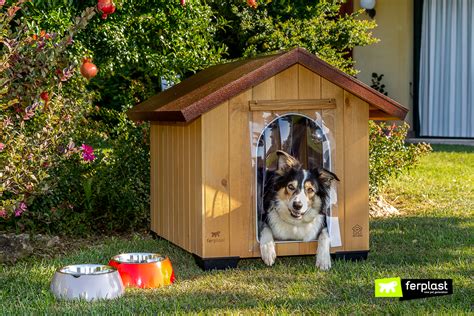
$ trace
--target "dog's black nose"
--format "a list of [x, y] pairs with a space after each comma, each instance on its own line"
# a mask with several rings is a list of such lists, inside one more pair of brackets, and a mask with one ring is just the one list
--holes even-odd
[[303, 203], [299, 201], [295, 201], [293, 204], [293, 208], [296, 210], [300, 210], [303, 206]]

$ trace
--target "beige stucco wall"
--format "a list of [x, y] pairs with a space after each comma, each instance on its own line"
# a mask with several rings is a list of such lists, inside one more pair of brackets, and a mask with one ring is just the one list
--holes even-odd
[[[354, 52], [355, 67], [361, 72], [357, 75], [359, 80], [370, 85], [372, 72], [385, 75], [382, 81], [386, 86], [385, 90], [388, 92], [388, 96], [410, 109], [406, 121], [411, 124], [412, 120], [412, 101], [410, 84], [413, 80], [413, 0], [376, 0], [376, 15], [374, 19], [378, 24], [377, 28], [373, 31], [374, 36], [380, 39], [380, 42], [366, 47], [355, 47]], [[360, 0], [354, 0], [355, 11], [359, 9]], [[366, 13], [363, 18], [370, 19]]]

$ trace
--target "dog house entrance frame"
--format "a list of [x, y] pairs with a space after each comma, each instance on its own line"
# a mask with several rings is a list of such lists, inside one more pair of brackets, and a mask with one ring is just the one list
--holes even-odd
[[[306, 114], [294, 112], [276, 113], [262, 112], [262, 116], [270, 120], [260, 132], [260, 134], [256, 142], [252, 140], [252, 146], [254, 155], [255, 189], [256, 192], [252, 192], [252, 196], [255, 196], [255, 202], [256, 218], [257, 222], [255, 226], [257, 242], [260, 242], [259, 238], [261, 225], [259, 225], [262, 220], [264, 210], [263, 203], [263, 197], [265, 190], [265, 178], [267, 170], [274, 170], [278, 168], [275, 154], [276, 150], [282, 150], [295, 157], [302, 162], [303, 168], [309, 170], [320, 167], [324, 168], [330, 171], [335, 172], [332, 168], [334, 164], [331, 152], [331, 146], [335, 146], [331, 131], [324, 123], [319, 112], [315, 111], [313, 118]], [[330, 193], [330, 200], [327, 206], [328, 210], [327, 214], [331, 217], [333, 205], [337, 202], [337, 191], [335, 187]], [[275, 243], [281, 243], [304, 242], [296, 240], [275, 240]], [[252, 134], [259, 132], [260, 125], [254, 126], [251, 123]], [[320, 145], [320, 150], [314, 148], [314, 145]], [[289, 121], [285, 124], [282, 124], [283, 121]], [[340, 240], [340, 236], [337, 236], [337, 240]], [[267, 146], [268, 141], [272, 144]], [[314, 157], [317, 155], [321, 157]]]
[[[333, 135], [334, 140], [331, 144], [332, 169], [341, 181], [337, 183], [337, 206], [332, 209], [332, 217], [339, 217], [342, 246], [331, 247], [331, 253], [344, 257], [366, 258], [369, 248], [368, 194], [368, 119], [394, 120], [403, 119], [408, 111], [403, 106], [335, 68], [303, 49], [298, 48], [291, 50], [214, 66], [200, 72], [136, 106], [127, 113], [135, 121], [151, 121], [150, 142], [151, 168], [151, 231], [193, 254], [204, 269], [236, 266], [238, 258], [259, 258], [260, 254], [255, 229], [256, 221], [255, 198], [248, 192], [255, 184], [252, 146], [248, 139], [255, 137], [257, 141], [267, 122], [261, 113], [280, 114], [295, 113], [313, 118], [318, 112]], [[316, 254], [316, 242], [290, 242], [276, 244], [277, 256]], [[251, 124], [261, 127], [255, 135], [251, 133]]]

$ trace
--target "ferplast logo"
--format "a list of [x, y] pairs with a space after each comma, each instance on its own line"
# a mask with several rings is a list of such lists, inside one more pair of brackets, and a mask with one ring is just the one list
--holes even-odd
[[453, 294], [453, 279], [402, 279], [399, 277], [392, 278], [376, 279], [375, 282], [375, 297], [393, 297], [398, 298], [401, 300], [407, 300], [432, 297], [437, 296], [441, 296]]
[[401, 278], [397, 277], [393, 278], [375, 279], [375, 297], [403, 297], [401, 283]]

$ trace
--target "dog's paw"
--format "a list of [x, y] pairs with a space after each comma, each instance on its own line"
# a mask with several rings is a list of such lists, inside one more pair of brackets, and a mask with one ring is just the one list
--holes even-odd
[[274, 264], [276, 258], [275, 243], [272, 241], [269, 242], [264, 244], [260, 244], [260, 248], [261, 256], [262, 259], [266, 265], [271, 266]]
[[316, 267], [317, 267], [322, 270], [325, 271], [329, 270], [331, 267], [331, 258], [329, 253], [325, 254], [318, 254], [316, 258]]

